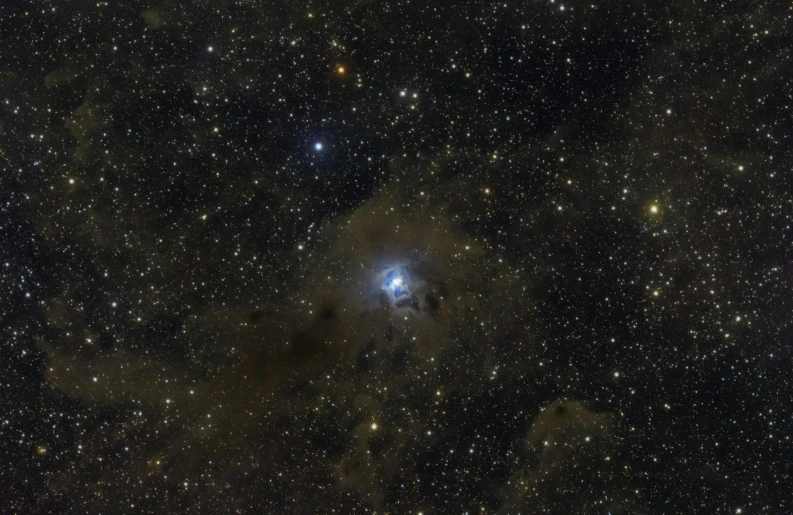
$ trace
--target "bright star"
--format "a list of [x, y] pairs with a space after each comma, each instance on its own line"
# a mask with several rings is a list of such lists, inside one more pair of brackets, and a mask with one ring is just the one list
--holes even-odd
[[391, 284], [392, 288], [396, 288], [401, 286], [403, 281], [402, 277], [401, 276], [394, 278]]
[[321, 151], [323, 147], [322, 143], [316, 143], [315, 146], [315, 150], [320, 151]]

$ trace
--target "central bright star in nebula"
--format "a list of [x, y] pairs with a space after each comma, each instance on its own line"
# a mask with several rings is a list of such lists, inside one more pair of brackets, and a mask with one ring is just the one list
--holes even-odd
[[430, 312], [427, 302], [435, 302], [436, 297], [431, 290], [425, 276], [412, 267], [410, 269], [407, 264], [392, 264], [391, 266], [382, 270], [377, 276], [377, 281], [382, 292], [381, 305], [387, 307], [401, 315], [408, 315], [404, 310], [408, 310], [414, 315], [425, 312]]
[[408, 294], [409, 292], [409, 286], [405, 280], [405, 274], [403, 270], [395, 269], [389, 269], [384, 273], [383, 288], [390, 292], [394, 299], [398, 299]]

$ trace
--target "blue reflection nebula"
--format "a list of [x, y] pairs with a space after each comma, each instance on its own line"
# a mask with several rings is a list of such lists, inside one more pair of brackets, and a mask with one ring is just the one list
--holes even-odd
[[409, 291], [402, 273], [397, 270], [389, 270], [385, 275], [382, 287], [391, 292], [395, 299], [403, 296], [408, 295]]

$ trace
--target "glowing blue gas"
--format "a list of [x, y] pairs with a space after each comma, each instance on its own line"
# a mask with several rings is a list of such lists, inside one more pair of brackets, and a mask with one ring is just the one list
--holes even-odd
[[405, 276], [397, 270], [391, 269], [385, 273], [382, 285], [383, 289], [390, 291], [394, 298], [398, 298], [408, 294], [409, 292], [409, 287], [405, 280]]

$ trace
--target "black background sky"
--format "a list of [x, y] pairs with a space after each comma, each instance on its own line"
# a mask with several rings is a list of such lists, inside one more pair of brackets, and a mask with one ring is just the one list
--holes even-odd
[[791, 152], [793, 69], [790, 6], [782, 2], [606, 2], [230, 1], [4, 2], [0, 10], [0, 505], [2, 513], [545, 513], [556, 514], [793, 513], [793, 385], [791, 381]]

